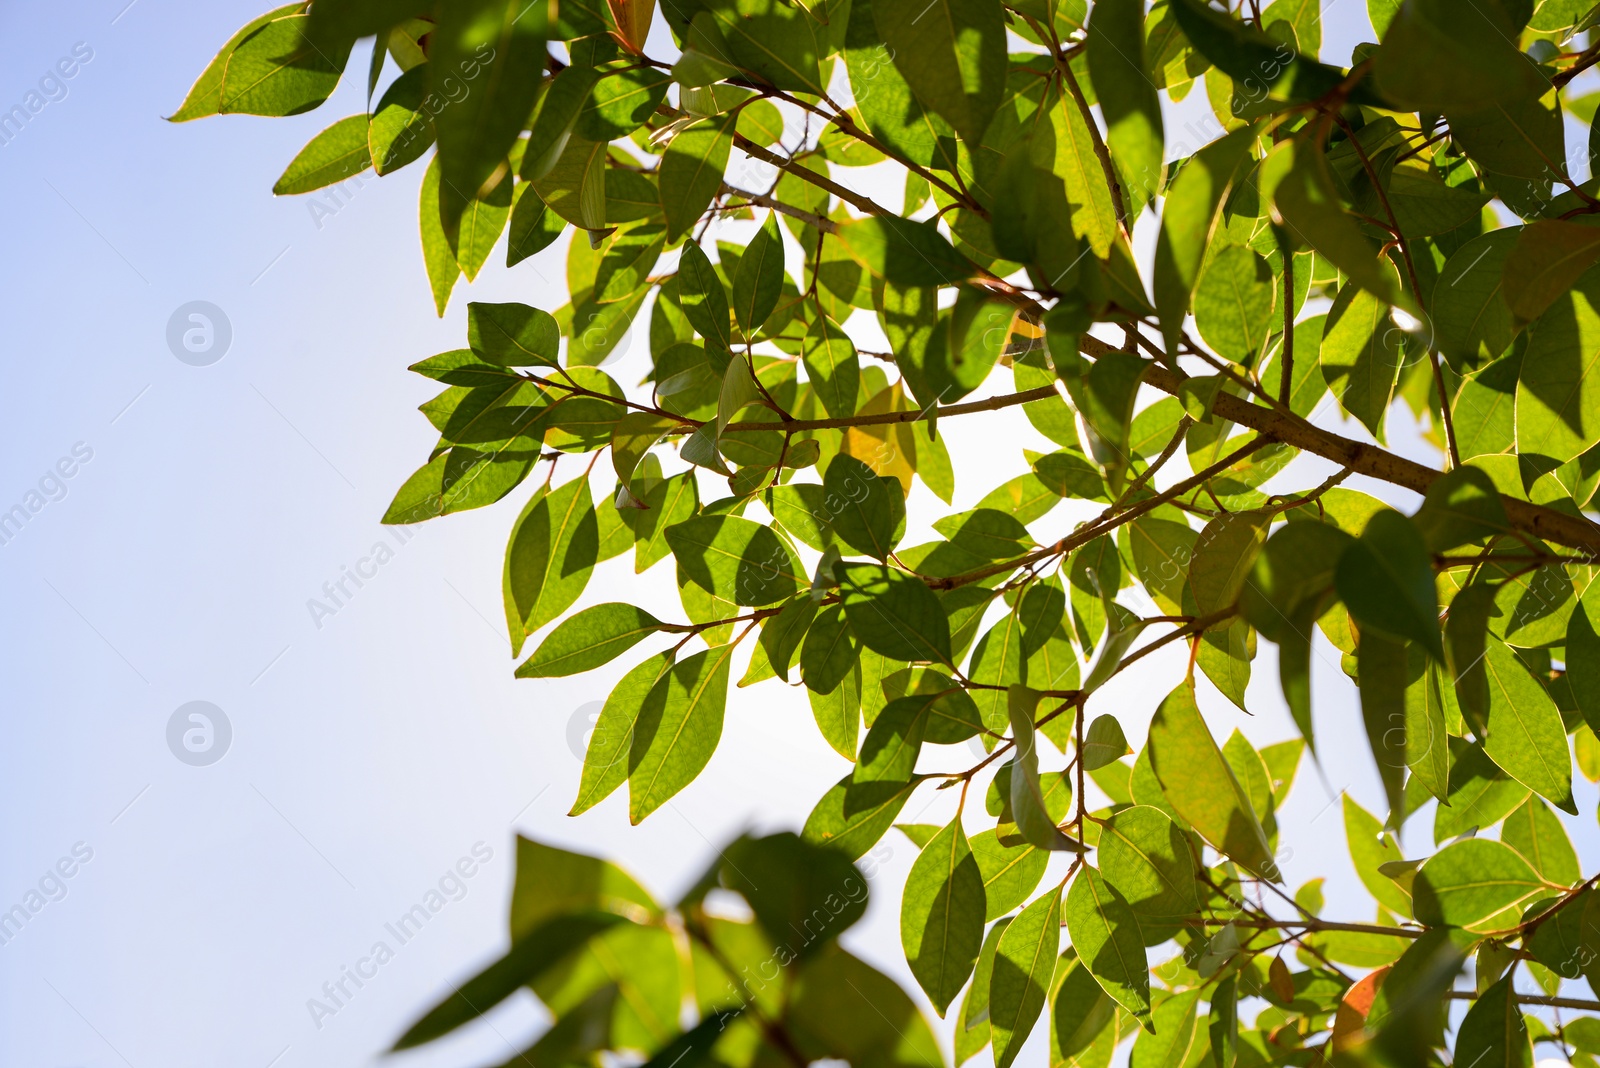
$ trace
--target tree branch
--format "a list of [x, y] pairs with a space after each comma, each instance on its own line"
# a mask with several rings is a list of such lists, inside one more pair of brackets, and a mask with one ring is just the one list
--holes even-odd
[[890, 215], [894, 214], [872, 200], [841, 185], [824, 175], [803, 166], [797, 166], [795, 161], [771, 152], [740, 134], [735, 132], [734, 143], [748, 155], [795, 176], [828, 192], [862, 211], [872, 215]]
[[[1286, 415], [1220, 391], [1214, 401], [1214, 412], [1219, 417], [1270, 436], [1283, 443], [1350, 468], [1352, 472], [1384, 481], [1423, 494], [1443, 472], [1364, 443], [1321, 429], [1297, 417]], [[1600, 558], [1600, 526], [1586, 518], [1571, 515], [1502, 494], [1502, 501], [1512, 527], [1541, 539], [1586, 552], [1591, 559]], [[1152, 364], [1143, 381], [1166, 393], [1177, 396], [1185, 376]]]

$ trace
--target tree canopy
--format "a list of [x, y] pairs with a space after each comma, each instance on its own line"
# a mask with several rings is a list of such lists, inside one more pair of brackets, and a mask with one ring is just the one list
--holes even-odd
[[[368, 37], [367, 111], [333, 122], [291, 161], [273, 189], [288, 196], [419, 164], [421, 253], [438, 313], [504, 241], [507, 267], [565, 240], [568, 304], [469, 303], [464, 345], [412, 365], [442, 390], [421, 409], [440, 437], [383, 518], [411, 524], [521, 495], [506, 547], [502, 594], [519, 678], [575, 676], [627, 657], [589, 745], [573, 816], [626, 786], [631, 822], [641, 823], [699, 776], [717, 748], [730, 695], [774, 679], [804, 688], [823, 739], [851, 766], [796, 833], [735, 841], [684, 898], [665, 907], [612, 863], [521, 840], [507, 952], [416, 1022], [399, 1046], [429, 1042], [530, 985], [556, 1021], [513, 1065], [587, 1064], [618, 1050], [658, 1065], [803, 1066], [822, 1057], [895, 1068], [949, 1063], [914, 996], [836, 942], [866, 908], [869, 853], [890, 832], [917, 845], [899, 916], [908, 969], [936, 1014], [954, 1017], [954, 1062], [981, 1055], [1006, 1068], [1042, 1024], [1052, 1066], [1106, 1067], [1129, 1043], [1135, 1068], [1339, 1064], [1531, 1066], [1537, 1049], [1600, 1065], [1600, 900], [1569, 839], [1575, 773], [1600, 780], [1599, 527], [1586, 510], [1600, 483], [1600, 138], [1567, 140], [1597, 113], [1580, 76], [1600, 59], [1593, 0], [1366, 0], [1376, 42], [1356, 46], [1348, 69], [1323, 62], [1319, 0], [661, 0], [316, 0], [267, 11], [226, 42], [172, 118], [301, 114], [326, 101]], [[1325, 901], [1321, 881], [1284, 885], [1277, 815], [1317, 741], [1312, 713], [1313, 644], [1337, 649], [1385, 796], [1378, 812], [1341, 799], [1349, 853], [1370, 901]], [[1056, 448], [1029, 452], [959, 511], [944, 428], [1020, 414]], [[1263, 748], [1209, 727], [1201, 699], [1240, 706], [1263, 640], [1299, 735]], [[1189, 651], [1136, 754], [1100, 687], [1175, 643]], [[671, 561], [682, 615], [584, 599], [596, 567], [631, 553], [635, 573]], [[634, 321], [649, 335], [650, 374], [621, 384], [602, 367]], [[912, 796], [943, 789], [960, 799], [948, 826], [897, 822]], [[1188, 94], [1202, 92], [1216, 123], [1198, 144], [1163, 123]], [[937, 539], [907, 546], [908, 500], [950, 505], [929, 519]], [[1405, 511], [1344, 485], [1355, 474], [1390, 485]], [[743, 220], [741, 241], [707, 239], [712, 220]]]

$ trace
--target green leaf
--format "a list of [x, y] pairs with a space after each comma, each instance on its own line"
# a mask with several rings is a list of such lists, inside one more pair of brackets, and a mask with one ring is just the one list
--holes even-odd
[[392, 173], [423, 155], [435, 140], [431, 116], [423, 107], [429, 73], [425, 63], [406, 72], [388, 87], [372, 115], [366, 132], [371, 162], [380, 176]]
[[608, 696], [596, 721], [586, 749], [578, 794], [569, 815], [576, 816], [604, 800], [628, 778], [629, 760], [636, 722], [657, 683], [675, 662], [672, 653], [665, 652], [646, 659], [623, 676]]
[[1600, 639], [1588, 617], [1586, 608], [1581, 602], [1575, 606], [1569, 621], [1566, 639], [1566, 654], [1567, 678], [1571, 685], [1572, 694], [1585, 721], [1593, 731], [1596, 723], [1600, 723]]
[[1235, 363], [1252, 364], [1275, 329], [1274, 315], [1277, 293], [1272, 271], [1263, 258], [1247, 248], [1231, 244], [1218, 251], [1205, 268], [1194, 296], [1194, 313], [1201, 336], [1216, 353]]
[[1205, 146], [1187, 162], [1172, 181], [1166, 194], [1155, 254], [1153, 292], [1165, 342], [1169, 352], [1177, 346], [1207, 251], [1222, 220], [1222, 211], [1242, 163], [1247, 159], [1255, 134], [1249, 129], [1239, 129]]
[[1573, 286], [1584, 273], [1600, 259], [1600, 228], [1556, 219], [1536, 221], [1520, 229], [1505, 261], [1503, 296], [1517, 326], [1534, 321]]
[[435, 27], [429, 36], [429, 64], [433, 92], [447, 93], [446, 80], [460, 79], [470, 90], [434, 115], [445, 198], [464, 204], [475, 197], [504, 161], [531, 114], [543, 78], [549, 7], [526, 0], [461, 0], [441, 7]]
[[651, 486], [644, 494], [645, 509], [625, 509], [622, 513], [623, 522], [633, 531], [635, 542], [635, 572], [641, 573], [670, 554], [670, 547], [665, 536], [665, 531], [693, 516], [698, 508], [698, 490], [693, 472], [689, 471], [662, 480]]
[[1338, 592], [1356, 623], [1381, 630], [1392, 637], [1417, 641], [1442, 663], [1444, 658], [1431, 556], [1419, 530], [1408, 518], [1390, 509], [1383, 509], [1372, 516], [1359, 538], [1349, 543], [1339, 561], [1335, 577]]
[[1387, 304], [1400, 306], [1415, 315], [1421, 314], [1410, 294], [1402, 288], [1392, 262], [1365, 237], [1354, 217], [1345, 210], [1334, 184], [1327, 158], [1308, 144], [1290, 140], [1277, 145], [1262, 162], [1259, 183], [1264, 194], [1270, 189], [1275, 212], [1286, 229], [1340, 269], [1355, 284]]
[[[1405, 761], [1416, 781], [1438, 799], [1447, 801], [1451, 762], [1447, 724], [1450, 718], [1459, 718], [1443, 667], [1430, 661], [1421, 675], [1413, 679], [1407, 687], [1405, 698]], [[1413, 645], [1413, 658], [1421, 655], [1420, 650]]]
[[801, 1057], [815, 1060], [834, 1058], [846, 1063], [865, 1065], [886, 1057], [905, 1068], [944, 1068], [939, 1045], [919, 1008], [894, 980], [837, 947], [829, 947], [799, 974], [785, 1016], [787, 1027], [798, 1039]]
[[1412, 518], [1423, 537], [1429, 551], [1433, 553], [1445, 553], [1464, 545], [1509, 532], [1510, 526], [1499, 493], [1490, 477], [1478, 467], [1463, 466], [1446, 473], [1428, 486], [1422, 506]]
[[719, 450], [726, 451], [722, 437], [728, 425], [741, 410], [760, 398], [760, 390], [748, 359], [743, 356], [735, 356], [729, 362], [723, 378], [718, 401], [718, 412], [715, 427]]
[[659, 170], [660, 189], [667, 225], [668, 241], [674, 241], [687, 232], [700, 218], [720, 187], [727, 164], [737, 115], [730, 114], [705, 119], [678, 133], [667, 146]]
[[613, 141], [628, 135], [648, 121], [664, 98], [671, 79], [666, 73], [645, 67], [637, 67], [606, 72], [596, 81], [588, 99], [578, 116], [574, 130], [580, 136], [591, 141]]
[[1600, 979], [1596, 949], [1600, 946], [1600, 910], [1594, 890], [1580, 890], [1569, 903], [1538, 924], [1524, 944], [1536, 961], [1564, 979], [1586, 979], [1592, 991]]
[[1249, 801], [1212, 737], [1196, 704], [1192, 680], [1188, 680], [1171, 693], [1158, 708], [1151, 723], [1147, 751], [1166, 800], [1180, 816], [1218, 850], [1261, 876], [1276, 880], [1279, 872], [1265, 835]]
[[1180, 922], [1198, 909], [1194, 860], [1183, 832], [1164, 813], [1150, 806], [1133, 806], [1117, 812], [1101, 830], [1098, 859], [1105, 877], [1122, 894], [1142, 921], [1159, 927]]
[[[1070, 92], [1055, 92], [1053, 106], [1049, 109], [1050, 135], [1041, 145], [1054, 150], [1047, 155], [1050, 172], [1062, 180], [1074, 235], [1087, 241], [1095, 257], [1108, 258], [1122, 239], [1121, 225], [1103, 167], [1098, 156], [1092, 117]], [[1048, 219], [1059, 215], [1060, 208], [1046, 200], [1043, 216]], [[1051, 282], [1070, 281], [1071, 265], [1059, 275], [1051, 271]]]
[[646, 637], [663, 629], [661, 622], [644, 610], [624, 603], [612, 602], [589, 607], [567, 618], [542, 642], [533, 655], [518, 668], [516, 674], [520, 678], [562, 677], [589, 671], [614, 659]]
[[1044, 455], [1033, 462], [1034, 471], [1051, 491], [1064, 498], [1109, 501], [1102, 476], [1079, 451], [1068, 449]]
[[875, 0], [871, 9], [877, 30], [896, 66], [922, 104], [948, 121], [965, 141], [976, 146], [1000, 104], [1006, 79], [1007, 50], [1003, 12], [1000, 5], [976, 0], [934, 0], [935, 8], [930, 10], [916, 0]]
[[885, 565], [858, 563], [842, 565], [835, 570], [839, 577], [842, 603], [851, 627], [865, 646], [893, 660], [950, 663], [952, 652], [948, 621], [936, 595], [920, 580]]
[[431, 5], [425, 0], [328, 0], [310, 13], [305, 32], [308, 40], [320, 48], [339, 41], [352, 41], [363, 36], [380, 35], [378, 46], [382, 48], [384, 32], [416, 16], [430, 13]]
[[1442, 268], [1432, 294], [1432, 325], [1438, 347], [1455, 368], [1472, 367], [1483, 361], [1498, 359], [1513, 342], [1514, 326], [1504, 291], [1505, 265], [1522, 229], [1508, 226], [1471, 239], [1453, 253]]
[[628, 921], [611, 912], [576, 912], [552, 919], [516, 940], [507, 954], [467, 981], [415, 1023], [395, 1044], [394, 1050], [411, 1048], [433, 1040], [488, 1011], [600, 933]]
[[1560, 713], [1543, 685], [1529, 673], [1513, 651], [1500, 640], [1490, 635], [1484, 661], [1489, 687], [1489, 708], [1484, 752], [1503, 770], [1568, 813], [1577, 814], [1571, 791], [1571, 762], [1566, 733]]
[[914, 287], [951, 285], [966, 279], [974, 273], [974, 266], [952, 246], [931, 223], [918, 222], [894, 216], [874, 216], [841, 224], [837, 236], [849, 255], [875, 276], [897, 286]]
[[1555, 92], [1547, 90], [1542, 98], [1535, 92], [1518, 98], [1502, 100], [1480, 110], [1445, 109], [1454, 144], [1477, 166], [1483, 184], [1524, 217], [1534, 217], [1544, 212], [1552, 194], [1551, 182], [1558, 180], [1567, 154], [1562, 116]]
[[505, 366], [556, 366], [560, 332], [555, 319], [547, 312], [518, 303], [494, 304], [475, 302], [468, 305], [468, 338], [472, 351], [490, 363]]
[[1196, 609], [1200, 615], [1207, 615], [1229, 608], [1236, 603], [1261, 549], [1266, 542], [1271, 516], [1257, 512], [1237, 512], [1222, 515], [1208, 523], [1194, 543], [1193, 555], [1188, 569], [1189, 585], [1193, 592]]
[[1508, 975], [1485, 990], [1471, 1006], [1462, 1021], [1457, 1036], [1452, 1063], [1487, 1068], [1533, 1068], [1534, 1052], [1527, 1025], [1519, 1009], [1513, 986], [1513, 977]]
[[636, 721], [629, 754], [630, 822], [635, 826], [691, 782], [707, 764], [720, 739], [729, 681], [729, 668], [735, 642], [697, 653], [673, 665], [651, 690]]
[[1081, 757], [1086, 771], [1093, 771], [1119, 760], [1131, 752], [1120, 724], [1112, 714], [1102, 714], [1093, 721], [1086, 733]]
[[[813, 844], [788, 831], [761, 838], [741, 838], [723, 851], [722, 883], [745, 899], [759, 923], [776, 943], [790, 942], [796, 957], [813, 957], [863, 916], [868, 903], [868, 886], [860, 870], [835, 849]], [[797, 933], [803, 933], [800, 945], [792, 945]]]
[[373, 165], [367, 141], [368, 119], [367, 115], [354, 115], [341, 120], [317, 135], [299, 152], [272, 188], [277, 196], [307, 193], [363, 172]]
[[1501, 832], [1501, 840], [1519, 852], [1547, 882], [1564, 886], [1576, 885], [1582, 878], [1580, 863], [1561, 820], [1541, 801], [1531, 797], [1504, 820]]
[[986, 921], [997, 920], [1022, 905], [1037, 886], [1048, 865], [1049, 853], [1024, 841], [1017, 842], [1008, 835], [1005, 841], [1001, 839], [998, 828], [992, 828], [972, 838], [970, 844], [983, 877], [986, 899]]
[[1081, 852], [1082, 847], [1064, 835], [1057, 826], [1059, 820], [1051, 813], [1040, 784], [1035, 726], [1035, 714], [1041, 695], [1025, 686], [1014, 684], [1007, 691], [1007, 713], [1017, 754], [1008, 765], [1010, 772], [1009, 795], [1012, 817], [1022, 838], [1041, 850]]
[[539, 493], [529, 502], [513, 528], [506, 551], [503, 585], [506, 614], [514, 656], [519, 655], [525, 638], [562, 614], [578, 598], [586, 584], [598, 556], [598, 532], [587, 478], [579, 477], [553, 490]]
[[[803, 352], [803, 360], [809, 384], [829, 417], [839, 419], [855, 415], [860, 381], [860, 367], [855, 346], [847, 334], [824, 315], [820, 313], [807, 331]], [[859, 460], [853, 462], [870, 472]], [[850, 457], [838, 457], [834, 463]], [[741, 271], [746, 262], [741, 259]]]
[[[550, 177], [565, 156], [579, 116], [600, 76], [600, 72], [584, 66], [570, 66], [557, 74], [540, 98], [529, 128], [530, 133], [519, 174], [524, 181], [535, 183]], [[577, 137], [576, 142], [581, 146], [589, 140]], [[579, 168], [574, 176], [581, 176], [584, 168]]]
[[1450, 741], [1452, 762], [1447, 805], [1439, 808], [1435, 816], [1434, 839], [1436, 843], [1492, 825], [1507, 816], [1531, 794], [1528, 788], [1499, 769], [1483, 752], [1480, 746], [1453, 737]]
[[680, 304], [685, 315], [698, 333], [710, 344], [724, 350], [730, 349], [729, 306], [726, 292], [712, 264], [698, 243], [690, 242], [684, 245], [679, 265], [678, 284]]
[[772, 212], [741, 255], [732, 280], [732, 299], [734, 316], [747, 337], [755, 334], [772, 313], [778, 302], [785, 277], [783, 244], [777, 222], [777, 212]]
[[824, 46], [828, 30], [804, 6], [786, 4], [776, 0], [716, 0], [705, 5], [722, 34], [734, 63], [776, 88], [820, 95], [826, 90], [818, 68], [819, 58], [829, 50]]
[[269, 21], [240, 42], [228, 55], [219, 87], [217, 113], [274, 116], [295, 115], [316, 108], [331, 94], [341, 76], [354, 38], [345, 41], [342, 46], [318, 50], [302, 37], [309, 15], [290, 15]]
[[1208, 7], [1203, 0], [1172, 0], [1171, 12], [1196, 50], [1237, 83], [1252, 102], [1268, 96], [1277, 101], [1301, 101], [1318, 99], [1336, 91], [1348, 94], [1348, 99], [1356, 103], [1381, 106], [1383, 102], [1361, 81], [1345, 84], [1345, 72], [1300, 55], [1256, 28]]
[[1211, 1011], [1208, 1026], [1208, 1035], [1217, 1068], [1235, 1068], [1237, 1061], [1238, 1032], [1237, 977], [1232, 974], [1218, 983], [1211, 997]]
[[807, 818], [802, 834], [807, 840], [833, 846], [852, 858], [858, 858], [872, 848], [893, 823], [912, 792], [923, 780], [917, 776], [907, 781], [857, 784], [851, 774], [844, 777], [824, 794]]
[[278, 7], [251, 20], [233, 34], [201, 73], [178, 109], [167, 121], [182, 122], [214, 115], [219, 113], [223, 80], [229, 59], [236, 48], [258, 30], [275, 20], [302, 12], [304, 3], [296, 2]]
[[1218, 689], [1238, 707], [1245, 709], [1245, 695], [1251, 675], [1251, 666], [1256, 650], [1256, 632], [1248, 623], [1236, 618], [1231, 622], [1207, 631], [1203, 636], [1196, 663]]
[[1079, 413], [1090, 432], [1088, 436], [1093, 457], [1103, 468], [1108, 486], [1113, 493], [1120, 492], [1129, 457], [1129, 439], [1134, 407], [1142, 379], [1151, 364], [1131, 353], [1112, 351], [1100, 356], [1081, 380], [1067, 378], [1066, 383]]
[[892, 52], [877, 32], [871, 0], [860, 0], [849, 7], [844, 56], [854, 98], [869, 131], [884, 145], [901, 158], [922, 166], [945, 165], [948, 158], [940, 143], [941, 137], [953, 142], [953, 131], [944, 120], [926, 110], [916, 98], [910, 86], [893, 63]]
[[1600, 442], [1600, 373], [1595, 366], [1600, 359], [1600, 270], [1589, 270], [1569, 292], [1560, 296], [1529, 330], [1527, 349], [1522, 360], [1516, 394], [1516, 438], [1518, 453], [1544, 455], [1558, 464], [1572, 460]]
[[563, 233], [567, 221], [550, 210], [530, 184], [524, 182], [517, 185], [509, 225], [507, 245], [507, 267], [512, 266], [550, 246]]
[[569, 304], [558, 312], [558, 321], [563, 322], [568, 334], [567, 365], [571, 369], [599, 364], [627, 338], [629, 326], [643, 302], [647, 289], [643, 286], [625, 299], [599, 304], [590, 299], [588, 294], [582, 295], [575, 306]]
[[[830, 694], [856, 665], [860, 655], [860, 647], [839, 605], [829, 605], [820, 609], [805, 635], [800, 660], [803, 681], [808, 689], [817, 694]], [[848, 758], [853, 758], [856, 739], [856, 730], [840, 731], [837, 739], [830, 736], [830, 742]]]
[[1087, 30], [1086, 52], [1089, 74], [1107, 126], [1107, 141], [1122, 174], [1131, 180], [1129, 192], [1148, 202], [1160, 191], [1164, 174], [1162, 117], [1158, 92], [1149, 75], [1145, 53], [1144, 0], [1103, 0], [1095, 5]]
[[[1503, 843], [1487, 839], [1467, 839], [1445, 847], [1428, 860], [1416, 874], [1412, 890], [1416, 918], [1424, 924], [1480, 929], [1487, 921], [1505, 918], [1505, 914], [1545, 888], [1537, 874], [1515, 850]], [[1515, 926], [1514, 919], [1504, 926]]]
[[1376, 437], [1383, 441], [1383, 423], [1405, 360], [1405, 334], [1392, 320], [1388, 303], [1352, 282], [1341, 289], [1328, 316], [1319, 356], [1324, 378], [1346, 412], [1358, 419]]
[[1055, 973], [1057, 985], [1051, 994], [1050, 1065], [1108, 1065], [1120, 1032], [1116, 1025], [1117, 1005], [1104, 991], [1073, 949], [1069, 948], [1060, 959]]
[[1374, 63], [1373, 76], [1384, 93], [1405, 110], [1438, 111], [1453, 107], [1469, 110], [1527, 94], [1539, 95], [1541, 79], [1533, 62], [1519, 53], [1515, 43], [1517, 30], [1499, 3], [1463, 8], [1446, 0], [1412, 0], [1402, 4], [1386, 30]]
[[1195, 1041], [1197, 1026], [1199, 991], [1188, 991], [1167, 996], [1157, 1005], [1148, 1031], [1137, 1036], [1130, 1060], [1130, 1068], [1178, 1068], [1187, 1063]]
[[1370, 21], [1377, 35], [1381, 38], [1386, 32], [1401, 5], [1402, 0], [1368, 0], [1366, 5]]
[[993, 971], [999, 941], [1012, 920], [1008, 917], [993, 924], [986, 935], [974, 973], [974, 977], [963, 1000], [956, 1022], [956, 1062], [961, 1063], [990, 1044], [991, 1037], [990, 1018], [990, 1000]]
[[1383, 907], [1402, 917], [1411, 916], [1412, 902], [1409, 894], [1379, 870], [1382, 865], [1405, 861], [1394, 833], [1388, 832], [1380, 822], [1346, 794], [1343, 799], [1343, 817], [1347, 843], [1353, 865], [1362, 884]]
[[907, 877], [902, 897], [901, 938], [912, 974], [942, 1017], [971, 974], [982, 946], [985, 908], [982, 878], [958, 817], [921, 850]]
[[1139, 923], [1127, 902], [1093, 866], [1084, 864], [1068, 892], [1064, 913], [1071, 942], [1085, 966], [1109, 996], [1149, 1026], [1150, 1008], [1150, 980]]
[[657, 1050], [641, 1068], [695, 1068], [702, 1064], [715, 1064], [711, 1050], [744, 1009], [742, 1007], [715, 1010], [707, 1014], [693, 1027]]
[[758, 607], [777, 603], [793, 595], [804, 573], [788, 548], [771, 528], [732, 515], [701, 515], [667, 529], [664, 534], [674, 556], [692, 580], [709, 593], [735, 604]]
[[1387, 797], [1390, 823], [1397, 824], [1403, 820], [1405, 769], [1407, 765], [1406, 700], [1412, 658], [1408, 657], [1408, 643], [1392, 639], [1379, 630], [1362, 630], [1358, 651], [1357, 678], [1360, 694], [1362, 715], [1369, 743]]
[[1031, 903], [1007, 926], [998, 943], [990, 986], [990, 1017], [997, 1068], [1007, 1068], [1015, 1059], [1032, 1030], [1045, 1003], [1047, 991], [1051, 988], [1060, 938], [1061, 893], [1058, 885]]
[[1445, 1021], [1445, 996], [1466, 959], [1467, 953], [1477, 939], [1455, 928], [1425, 932], [1401, 955], [1378, 990], [1366, 1018], [1377, 1032], [1373, 1043], [1376, 1053], [1392, 1064], [1420, 1064], [1429, 1060], [1431, 1047], [1442, 1044]]
[[469, 282], [473, 281], [487, 260], [506, 225], [512, 206], [512, 182], [508, 176], [482, 195], [468, 198], [459, 206], [460, 212], [452, 227], [450, 218], [444, 219], [446, 238], [463, 274]]
[[831, 459], [824, 474], [823, 502], [832, 532], [852, 548], [880, 560], [887, 560], [904, 531], [905, 518], [904, 499], [894, 476], [880, 476], [858, 458], [840, 454]]

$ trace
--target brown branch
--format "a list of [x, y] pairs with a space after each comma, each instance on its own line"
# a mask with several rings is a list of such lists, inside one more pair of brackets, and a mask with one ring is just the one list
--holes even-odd
[[[772, 422], [730, 422], [725, 431], [753, 431], [772, 430], [805, 431], [915, 422], [929, 417], [925, 410], [905, 410], [835, 419], [795, 420], [786, 423]], [[1003, 395], [984, 400], [938, 407], [937, 418], [1001, 409], [1059, 395], [1054, 385], [1046, 385], [1018, 393]]]
[[[1355, 132], [1340, 115], [1336, 120], [1344, 130], [1349, 141], [1355, 150], [1389, 220], [1389, 229], [1393, 232], [1404, 262], [1412, 290], [1420, 309], [1426, 305], [1419, 281], [1410, 244], [1400, 227], [1387, 193], [1364, 147]], [[1441, 418], [1446, 440], [1451, 468], [1460, 466], [1461, 458], [1456, 438], [1450, 404], [1437, 350], [1430, 340], [1428, 347], [1428, 356], [1440, 406]]]
[[1094, 116], [1068, 61], [1064, 61], [1057, 55], [1056, 68], [1061, 72], [1063, 84], [1068, 88], [1090, 133], [1093, 149], [1103, 171], [1113, 202], [1119, 225], [1125, 235], [1129, 231], [1128, 216], [1124, 194], [1108, 149], [1096, 123]]
[[[1214, 412], [1219, 417], [1270, 436], [1287, 445], [1328, 459], [1355, 472], [1423, 494], [1444, 472], [1394, 454], [1376, 446], [1351, 439], [1221, 391], [1215, 398]], [[1541, 539], [1588, 553], [1593, 558], [1600, 557], [1600, 526], [1586, 518], [1574, 516], [1503, 494], [1501, 499], [1512, 527]], [[1154, 365], [1145, 373], [1144, 382], [1166, 393], [1177, 396], [1185, 376]]]
[[750, 204], [768, 208], [796, 219], [813, 228], [829, 234], [838, 233], [838, 224], [834, 221], [777, 200], [769, 195], [746, 191], [723, 182], [720, 188], [720, 194], [741, 197]]
[[1261, 434], [1195, 475], [1136, 503], [1114, 516], [1097, 519], [1054, 544], [1013, 560], [1001, 562], [956, 576], [925, 580], [929, 587], [936, 590], [954, 588], [1067, 553], [1116, 527], [1138, 517], [1202, 484], [1247, 456], [1273, 442], [1270, 435]]
[[771, 152], [740, 134], [734, 133], [734, 143], [748, 155], [795, 176], [830, 193], [860, 210], [872, 215], [890, 215], [894, 214], [872, 200], [841, 185], [824, 175], [805, 167], [796, 165], [795, 161]]
[[1302, 930], [1310, 933], [1329, 932], [1340, 932], [1394, 936], [1416, 939], [1426, 933], [1421, 929], [1382, 926], [1373, 924], [1349, 923], [1313, 919], [1307, 920], [1282, 920], [1270, 918], [1265, 920], [1243, 919], [1200, 921], [1207, 926], [1222, 926], [1231, 925], [1263, 929]]
[[[1568, 1008], [1592, 1011], [1600, 1011], [1600, 1001], [1593, 1000], [1535, 995], [1514, 994], [1514, 1000], [1521, 1004], [1530, 1004], [1551, 1007]], [[1448, 999], [1474, 1001], [1482, 995], [1475, 991], [1452, 990], [1445, 995]]]

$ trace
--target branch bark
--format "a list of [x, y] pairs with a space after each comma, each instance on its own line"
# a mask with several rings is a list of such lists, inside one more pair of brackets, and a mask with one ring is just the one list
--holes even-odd
[[[1222, 418], [1274, 438], [1286, 444], [1350, 468], [1352, 472], [1372, 477], [1422, 494], [1445, 473], [1371, 445], [1348, 438], [1226, 393], [1218, 393], [1213, 411]], [[1591, 558], [1600, 559], [1600, 526], [1586, 518], [1571, 515], [1502, 494], [1502, 501], [1512, 528], [1542, 539], [1587, 553]], [[1143, 381], [1164, 392], [1176, 396], [1185, 377], [1153, 364]]]

